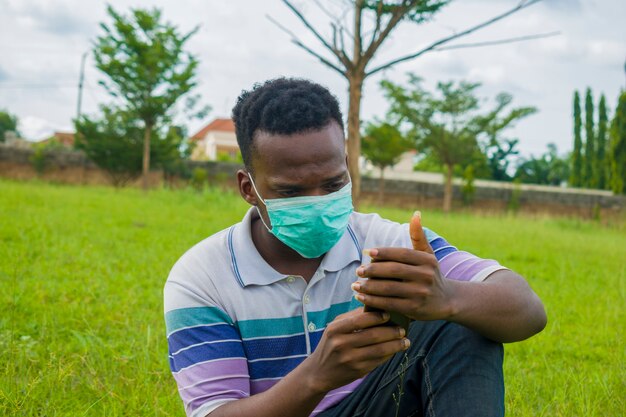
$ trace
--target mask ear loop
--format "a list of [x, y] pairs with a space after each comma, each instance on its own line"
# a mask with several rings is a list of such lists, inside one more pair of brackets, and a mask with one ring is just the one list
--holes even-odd
[[[248, 176], [250, 180], [254, 190], [257, 195], [262, 203], [266, 206], [266, 210], [267, 209], [267, 205], [265, 201], [261, 196], [256, 187], [253, 179], [251, 173], [247, 172]], [[255, 205], [255, 207], [263, 224], [271, 234], [271, 230], [265, 222], [258, 207], [258, 205]], [[268, 215], [269, 217], [269, 212]]]

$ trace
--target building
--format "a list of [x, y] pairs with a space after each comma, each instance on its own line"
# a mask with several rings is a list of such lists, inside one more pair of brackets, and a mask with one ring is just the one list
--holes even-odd
[[65, 148], [70, 148], [70, 149], [74, 147], [75, 137], [75, 132], [55, 132], [52, 136], [39, 142], [40, 144], [44, 145], [51, 144], [60, 145]]
[[191, 157], [192, 160], [237, 160], [240, 153], [236, 138], [234, 122], [231, 119], [219, 118], [214, 120], [191, 137], [191, 142], [195, 145]]

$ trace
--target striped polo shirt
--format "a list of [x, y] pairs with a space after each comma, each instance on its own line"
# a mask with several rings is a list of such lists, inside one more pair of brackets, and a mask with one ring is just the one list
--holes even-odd
[[[411, 247], [408, 225], [385, 220], [376, 214], [353, 213], [346, 231], [338, 242], [324, 257], [318, 269], [308, 283], [302, 277], [281, 274], [272, 268], [259, 254], [251, 238], [251, 223], [257, 211], [251, 208], [241, 222], [202, 241], [186, 252], [173, 267], [164, 288], [164, 303], [170, 366], [188, 417], [204, 416], [226, 402], [247, 397], [269, 389], [314, 351], [326, 326], [337, 316], [361, 306], [349, 285], [357, 279], [355, 269], [370, 259], [362, 255], [362, 248], [389, 247]], [[482, 259], [454, 247], [432, 231], [425, 228], [426, 235], [438, 259], [442, 275], [449, 280], [481, 281], [494, 271], [504, 268], [495, 261]], [[314, 415], [338, 403], [355, 389], [363, 379], [358, 380], [329, 392], [313, 411]]]

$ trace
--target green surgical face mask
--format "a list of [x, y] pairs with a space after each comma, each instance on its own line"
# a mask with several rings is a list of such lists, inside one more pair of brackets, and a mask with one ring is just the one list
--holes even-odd
[[266, 224], [259, 212], [261, 219], [267, 230], [282, 242], [306, 258], [316, 258], [328, 252], [339, 240], [347, 228], [350, 215], [353, 210], [350, 182], [337, 191], [323, 196], [308, 196], [272, 199], [263, 199], [257, 190], [251, 175], [248, 174], [254, 189], [261, 200], [266, 207], [271, 227]]

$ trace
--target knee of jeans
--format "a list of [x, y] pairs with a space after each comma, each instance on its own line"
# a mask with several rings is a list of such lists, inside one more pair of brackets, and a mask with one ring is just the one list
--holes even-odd
[[478, 356], [501, 363], [503, 358], [503, 347], [501, 343], [495, 342], [464, 326], [454, 323], [447, 323], [442, 330], [442, 338], [441, 343], [446, 347], [448, 352], [455, 352], [475, 358]]

